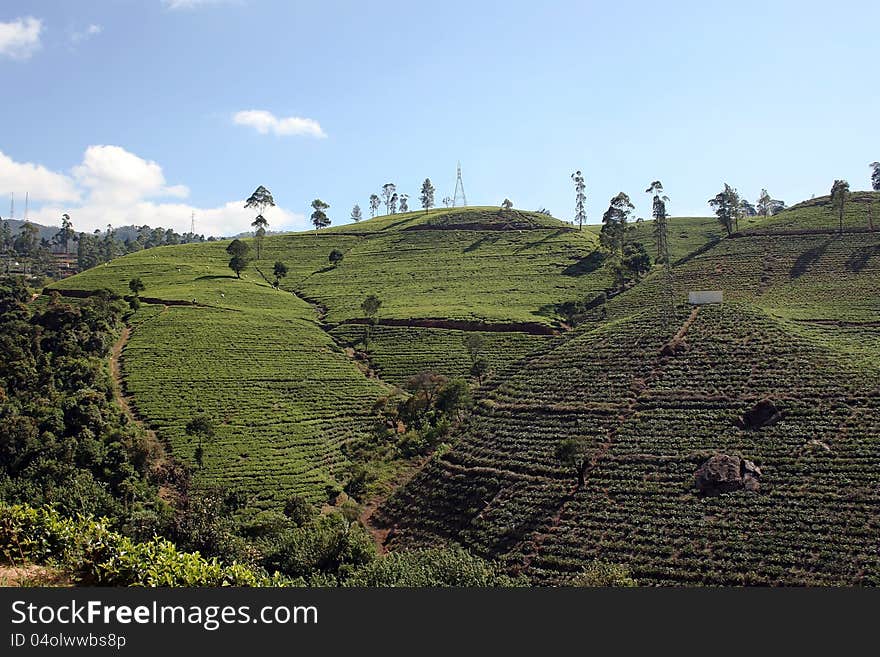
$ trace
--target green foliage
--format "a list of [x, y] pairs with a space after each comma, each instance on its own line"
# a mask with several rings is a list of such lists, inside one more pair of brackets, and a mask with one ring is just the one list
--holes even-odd
[[738, 229], [738, 221], [740, 213], [740, 198], [736, 190], [725, 183], [723, 190], [707, 202], [714, 209], [719, 222], [724, 228], [728, 236]]
[[634, 206], [627, 194], [621, 192], [611, 199], [609, 206], [602, 218], [602, 227], [600, 233], [600, 241], [603, 247], [614, 254], [622, 251], [624, 245], [627, 227]]
[[330, 263], [335, 266], [339, 264], [344, 258], [344, 253], [337, 249], [333, 249], [330, 253], [328, 258]]
[[140, 277], [135, 277], [129, 281], [128, 286], [133, 295], [137, 296], [146, 289], [146, 287]]
[[71, 573], [80, 584], [104, 586], [140, 586], [155, 587], [178, 586], [289, 586], [297, 583], [277, 574], [270, 576], [264, 572], [235, 563], [224, 565], [216, 559], [205, 559], [197, 553], [180, 552], [167, 539], [157, 538], [144, 542], [136, 542], [110, 529], [108, 520], [80, 516], [76, 519], [66, 519], [52, 509], [0, 503], [0, 552], [7, 561], [14, 563], [31, 562], [51, 564]]
[[331, 222], [330, 218], [327, 216], [326, 211], [331, 206], [319, 199], [314, 199], [311, 204], [313, 211], [310, 218], [316, 230], [316, 234], [319, 229], [328, 227]]
[[237, 277], [241, 278], [241, 273], [247, 267], [250, 262], [250, 248], [248, 244], [240, 240], [235, 239], [227, 246], [226, 251], [231, 257], [228, 266], [235, 272]]
[[583, 571], [576, 576], [570, 581], [570, 585], [576, 587], [634, 587], [638, 584], [630, 575], [629, 571], [625, 566], [599, 561], [593, 561], [586, 566]]
[[345, 583], [346, 586], [367, 587], [501, 587], [521, 586], [525, 584], [524, 579], [515, 579], [503, 574], [497, 566], [476, 557], [460, 547], [454, 547], [428, 549], [393, 553], [382, 559], [373, 561], [361, 569]]

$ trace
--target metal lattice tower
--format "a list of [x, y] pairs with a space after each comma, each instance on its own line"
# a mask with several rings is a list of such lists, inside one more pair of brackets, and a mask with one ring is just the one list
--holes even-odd
[[457, 177], [455, 189], [452, 201], [452, 207], [457, 207], [459, 204], [459, 197], [461, 200], [460, 206], [467, 207], [467, 202], [463, 182], [460, 162], [457, 163]]
[[195, 234], [195, 217], [194, 212], [192, 212], [191, 215], [191, 225], [190, 234], [194, 236]]

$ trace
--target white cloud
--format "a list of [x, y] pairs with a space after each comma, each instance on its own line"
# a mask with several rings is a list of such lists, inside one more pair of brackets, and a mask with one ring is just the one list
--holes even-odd
[[[61, 213], [70, 213], [76, 230], [91, 232], [108, 224], [119, 226], [132, 224], [169, 227], [181, 233], [189, 231], [192, 213], [195, 213], [196, 229], [199, 234], [220, 236], [236, 234], [250, 229], [253, 212], [244, 209], [244, 199], [227, 202], [217, 207], [198, 207], [187, 203], [165, 200], [173, 198], [186, 199], [190, 193], [185, 185], [167, 185], [161, 166], [155, 162], [146, 160], [118, 146], [96, 145], [86, 148], [82, 162], [71, 169], [72, 175], [51, 171], [43, 166], [30, 163], [17, 163], [0, 151], [0, 194], [17, 193], [23, 200], [25, 191], [29, 193], [32, 206], [30, 217], [35, 222], [47, 225], [58, 225]], [[272, 230], [303, 230], [308, 228], [305, 216], [276, 206], [265, 213]]]
[[162, 0], [162, 4], [170, 10], [190, 10], [205, 7], [226, 4], [237, 4], [239, 0]]
[[188, 196], [189, 190], [184, 186], [178, 185], [167, 187], [161, 167], [155, 162], [145, 160], [118, 146], [106, 145], [88, 146], [81, 164], [73, 168], [73, 175], [79, 184], [90, 190], [90, 200], [103, 204], [129, 204], [143, 198], [171, 196], [181, 198]]
[[90, 24], [82, 30], [75, 30], [70, 33], [70, 40], [73, 45], [78, 44], [102, 33], [103, 29], [101, 25], [95, 24]]
[[244, 110], [233, 114], [233, 122], [237, 125], [242, 125], [251, 127], [261, 134], [273, 133], [278, 136], [303, 135], [324, 139], [326, 135], [317, 121], [308, 118], [294, 117], [279, 118], [267, 110]]
[[26, 191], [34, 199], [52, 202], [78, 202], [81, 197], [73, 179], [66, 175], [54, 172], [41, 165], [30, 163], [18, 163], [0, 151], [0, 190], [5, 194], [20, 192], [22, 200]]
[[30, 58], [41, 46], [40, 36], [43, 26], [42, 20], [31, 17], [17, 19], [11, 22], [0, 22], [0, 56], [4, 56], [18, 60], [24, 60]]

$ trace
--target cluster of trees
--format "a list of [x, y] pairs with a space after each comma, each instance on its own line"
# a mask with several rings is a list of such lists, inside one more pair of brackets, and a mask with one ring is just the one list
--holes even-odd
[[[380, 207], [384, 202], [386, 215], [409, 212], [409, 195], [404, 193], [398, 193], [396, 183], [390, 182], [383, 185], [379, 194], [371, 194], [369, 198], [370, 217], [375, 217]], [[434, 197], [435, 189], [429, 178], [426, 178], [422, 185], [419, 197], [421, 207], [426, 211], [434, 207], [435, 203]], [[360, 206], [356, 204], [353, 208], [350, 218], [356, 223], [362, 219], [362, 214]]]
[[125, 419], [113, 402], [113, 386], [105, 364], [126, 309], [120, 297], [103, 290], [76, 304], [65, 303], [56, 293], [46, 305], [29, 304], [32, 292], [19, 276], [0, 279], [0, 437], [0, 499], [9, 502], [27, 502], [34, 505], [51, 504], [67, 515], [86, 513], [108, 517], [126, 528], [148, 527], [147, 531], [167, 529], [172, 519], [171, 509], [158, 495], [159, 486], [171, 485], [184, 475], [172, 466], [154, 467], [162, 458], [163, 447]]
[[783, 201], [772, 198], [766, 189], [762, 189], [756, 204], [751, 203], [739, 195], [738, 190], [725, 183], [723, 189], [707, 202], [718, 217], [719, 222], [725, 229], [728, 236], [738, 231], [738, 221], [744, 217], [761, 216], [765, 217], [774, 215], [787, 208]]
[[[6, 274], [12, 269], [13, 261], [21, 263], [23, 272], [32, 274], [53, 275], [57, 273], [52, 254], [69, 254], [75, 246], [78, 270], [83, 271], [125, 254], [159, 246], [206, 241], [205, 236], [192, 233], [177, 234], [173, 229], [153, 228], [147, 225], [115, 229], [110, 225], [103, 231], [97, 229], [92, 233], [76, 232], [69, 214], [62, 214], [61, 226], [51, 239], [41, 238], [39, 226], [27, 221], [22, 224], [17, 233], [13, 233], [11, 226], [7, 220], [0, 221], [0, 253], [4, 260]], [[208, 237], [207, 241], [214, 241], [214, 237]]]
[[627, 194], [620, 192], [610, 200], [609, 206], [603, 215], [600, 233], [600, 244], [606, 253], [606, 264], [613, 276], [615, 287], [620, 290], [633, 280], [638, 280], [651, 269], [651, 258], [642, 242], [627, 242], [626, 236], [631, 223], [634, 206]]

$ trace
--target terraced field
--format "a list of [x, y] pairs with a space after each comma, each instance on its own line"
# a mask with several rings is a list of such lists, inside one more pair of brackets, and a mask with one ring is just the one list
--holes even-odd
[[[481, 332], [415, 327], [401, 327], [377, 326], [373, 332], [368, 345], [370, 362], [378, 375], [383, 381], [400, 386], [416, 373], [430, 371], [449, 377], [469, 377], [472, 361], [464, 343], [465, 336], [477, 333], [483, 340], [480, 357], [485, 358], [489, 365], [489, 376], [501, 376], [502, 372], [530, 353], [540, 348], [551, 337], [517, 332]], [[342, 324], [330, 332], [339, 344], [363, 349], [366, 326]]]
[[[673, 357], [660, 357], [659, 348], [668, 337], [659, 330], [659, 317], [649, 312], [595, 329], [581, 329], [570, 340], [530, 362], [487, 394], [456, 447], [430, 465], [384, 507], [384, 522], [392, 528], [391, 543], [398, 546], [454, 540], [485, 554], [504, 558], [513, 570], [523, 569], [539, 582], [562, 583], [594, 558], [628, 565], [638, 582], [661, 584], [880, 583], [880, 492], [875, 483], [880, 460], [880, 376], [877, 371], [791, 335], [775, 319], [745, 304], [702, 308], [686, 335], [688, 350]], [[716, 451], [753, 459], [763, 470], [760, 492], [704, 497], [694, 489], [694, 471]], [[554, 446], [569, 436], [585, 441], [592, 462], [582, 487], [554, 456]], [[736, 420], [757, 401], [770, 395], [785, 412], [782, 421], [756, 432], [737, 427]]]
[[[554, 304], [607, 286], [606, 273], [597, 267], [575, 266], [595, 252], [596, 238], [543, 215], [485, 208], [388, 216], [315, 233], [266, 237], [262, 256], [237, 279], [227, 267], [226, 242], [157, 248], [127, 256], [54, 284], [53, 288], [74, 295], [105, 287], [125, 295], [129, 280], [139, 276], [147, 287], [141, 296], [146, 302], [131, 320], [133, 331], [122, 355], [125, 386], [136, 412], [170, 444], [176, 457], [194, 465], [195, 439], [185, 434], [184, 425], [200, 411], [220, 421], [216, 437], [204, 446], [203, 464], [195, 470], [199, 482], [232, 485], [255, 494], [267, 506], [296, 491], [322, 502], [340, 486], [347, 463], [340, 447], [368, 436], [376, 419], [372, 410], [376, 400], [420, 371], [433, 370], [451, 376], [465, 375], [471, 366], [461, 331], [441, 327], [457, 319], [457, 326], [475, 322], [486, 329], [484, 356], [496, 374], [546, 340], [556, 321]], [[365, 327], [344, 322], [363, 319], [360, 304], [369, 293], [382, 298], [380, 321], [439, 320], [440, 328], [378, 326], [369, 347], [371, 364], [388, 382], [366, 376], [364, 365], [347, 355], [343, 348], [358, 341]], [[285, 262], [291, 270], [278, 291], [266, 281], [276, 260]], [[343, 262], [331, 267], [327, 256], [335, 248], [345, 253]]]

